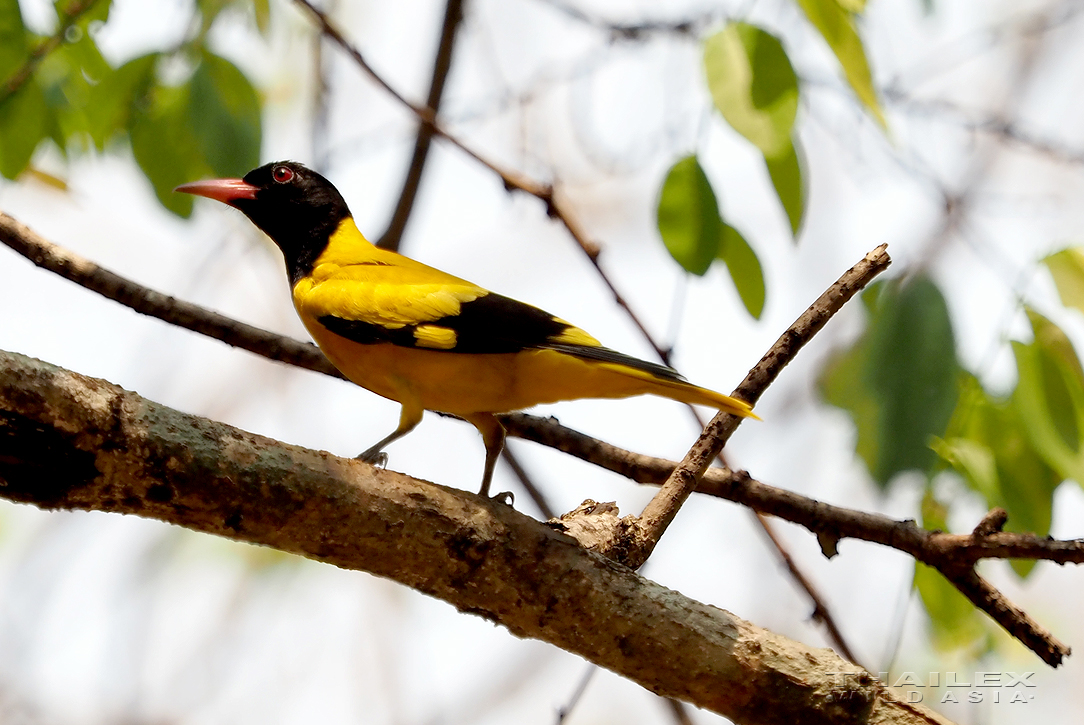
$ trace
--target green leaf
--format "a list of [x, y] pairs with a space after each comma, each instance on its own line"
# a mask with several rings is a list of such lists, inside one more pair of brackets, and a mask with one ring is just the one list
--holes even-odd
[[796, 241], [804, 214], [805, 206], [805, 193], [797, 142], [789, 146], [786, 151], [775, 157], [765, 157], [771, 180], [790, 223], [791, 230]]
[[90, 35], [79, 26], [71, 26], [67, 35], [68, 39], [44, 58], [35, 73], [35, 78], [42, 87], [45, 98], [50, 108], [50, 131], [59, 150], [65, 154], [69, 145], [86, 148], [91, 129], [90, 117], [97, 85], [114, 71], [101, 54]]
[[657, 209], [657, 222], [659, 231], [666, 247], [675, 260], [688, 272], [703, 276], [717, 256], [722, 235], [722, 220], [719, 213], [717, 200], [707, 177], [695, 156], [687, 156], [675, 163], [668, 173], [661, 191]]
[[836, 0], [840, 7], [846, 11], [853, 14], [860, 14], [865, 11], [866, 4], [866, 0]]
[[268, 0], [197, 0], [197, 6], [201, 14], [202, 33], [206, 33], [211, 26], [224, 11], [230, 8], [237, 9], [252, 9], [257, 28], [262, 35], [266, 35], [269, 29], [270, 8]]
[[989, 508], [1000, 503], [990, 503], [1000, 500], [1000, 483], [995, 453], [990, 447], [979, 441], [960, 437], [934, 438], [931, 446], [938, 455], [960, 473], [972, 488], [984, 496]]
[[261, 139], [261, 123], [259, 98], [253, 86], [239, 69], [226, 59], [205, 51], [190, 83], [191, 89], [188, 109], [191, 125], [197, 139], [200, 154], [216, 176], [240, 176], [258, 165]]
[[[920, 596], [928, 616], [931, 640], [935, 647], [942, 651], [951, 651], [966, 647], [973, 650], [973, 654], [977, 655], [991, 646], [988, 627], [981, 613], [953, 586], [936, 570], [916, 561], [915, 568], [914, 585]], [[924, 528], [935, 530], [946, 530], [947, 509], [927, 490], [922, 501], [922, 524]]]
[[207, 176], [234, 176], [243, 174], [258, 164], [261, 127], [259, 99], [251, 84], [231, 62], [205, 51], [189, 82], [179, 86], [169, 87], [154, 84], [154, 57], [146, 56], [118, 71], [116, 85], [109, 90], [112, 97], [111, 110], [103, 114], [103, 128], [116, 127], [126, 112], [130, 113], [128, 126], [134, 155], [164, 206], [181, 216], [189, 217], [193, 205], [190, 196], [173, 193], [173, 189], [181, 183]]
[[870, 367], [866, 376], [879, 395], [885, 440], [892, 443], [884, 447], [874, 476], [884, 486], [896, 472], [912, 469], [928, 471], [936, 459], [928, 444], [931, 436], [944, 434], [957, 398], [957, 378], [959, 371], [955, 353], [955, 341], [946, 303], [938, 288], [927, 277], [917, 277], [900, 288], [882, 291], [877, 313], [870, 325]]
[[752, 25], [733, 22], [704, 42], [704, 63], [708, 87], [716, 107], [731, 126], [760, 149], [767, 159], [791, 152], [791, 133], [797, 112], [799, 92], [797, 78], [780, 41], [770, 34]]
[[262, 35], [267, 36], [270, 28], [270, 11], [269, 0], [253, 0], [253, 4], [254, 16], [257, 28]]
[[936, 456], [929, 446], [932, 436], [943, 436], [956, 402], [959, 369], [956, 359], [954, 338], [946, 304], [939, 290], [927, 277], [917, 277], [901, 287], [898, 282], [889, 283], [870, 293], [877, 298], [867, 331], [852, 349], [836, 357], [822, 374], [821, 387], [825, 400], [850, 412], [858, 429], [857, 453], [862, 457], [875, 481], [884, 488], [897, 472], [915, 469], [929, 473], [935, 468]]
[[1063, 306], [1075, 308], [1084, 313], [1084, 248], [1076, 247], [1062, 250], [1044, 258], [1040, 261], [1047, 266], [1053, 278]]
[[227, 6], [231, 4], [231, 0], [197, 0], [196, 5], [201, 15], [202, 27], [202, 33], [206, 33], [218, 16]]
[[[939, 455], [957, 470], [971, 487], [983, 496], [988, 508], [1000, 506], [1009, 514], [1006, 530], [1047, 535], [1050, 529], [1054, 492], [1063, 479], [1031, 445], [1025, 424], [1017, 409], [1010, 401], [992, 398], [972, 375], [963, 374], [959, 399], [944, 440], [938, 440], [934, 446]], [[1034, 566], [1035, 561], [1011, 559], [1010, 563], [1020, 576], [1026, 576]]]
[[155, 81], [155, 70], [161, 54], [151, 53], [131, 60], [107, 75], [92, 89], [91, 100], [86, 109], [90, 134], [99, 150], [104, 149], [109, 140], [119, 133], [128, 131], [133, 123], [134, 114], [145, 112], [153, 103], [152, 89]]
[[760, 319], [765, 303], [766, 291], [763, 273], [759, 260], [750, 245], [736, 229], [724, 222], [721, 228], [721, 240], [719, 245], [718, 258], [724, 261], [743, 305], [754, 319]]
[[1058, 327], [1034, 311], [1028, 310], [1036, 340], [1029, 345], [1013, 341], [1019, 379], [1012, 401], [1020, 416], [1031, 444], [1047, 463], [1063, 477], [1084, 485], [1084, 448], [1081, 437], [1084, 426], [1084, 377], [1079, 360], [1068, 339]]
[[85, 30], [90, 23], [95, 21], [104, 22], [108, 19], [109, 12], [111, 8], [111, 0], [94, 0], [87, 8], [85, 0], [56, 0], [53, 5], [59, 19], [70, 15], [74, 12], [80, 12], [77, 26]]
[[[18, 0], [0, 0], [0, 82], [4, 82], [23, 66], [29, 55], [28, 37], [19, 6]], [[5, 102], [0, 99], [0, 104]]]
[[212, 174], [202, 159], [199, 144], [192, 129], [188, 105], [190, 89], [188, 85], [176, 87], [156, 87], [151, 94], [148, 108], [134, 116], [130, 131], [132, 151], [138, 164], [153, 186], [159, 200], [166, 208], [182, 217], [189, 217], [193, 206], [191, 195], [172, 193], [175, 187], [188, 181]]
[[0, 174], [9, 179], [14, 179], [27, 168], [39, 142], [49, 135], [49, 109], [41, 88], [34, 78], [32, 78], [0, 104]]
[[842, 66], [846, 78], [859, 99], [867, 108], [881, 127], [887, 129], [887, 125], [872, 80], [872, 76], [863, 46], [850, 14], [842, 8], [838, 0], [795, 0], [805, 13], [808, 18], [824, 38]]

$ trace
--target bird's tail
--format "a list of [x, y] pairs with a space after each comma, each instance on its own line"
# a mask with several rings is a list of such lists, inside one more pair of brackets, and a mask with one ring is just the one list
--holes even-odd
[[601, 346], [550, 343], [548, 349], [569, 355], [594, 365], [599, 369], [619, 373], [619, 378], [610, 378], [610, 382], [602, 386], [606, 393], [595, 387], [581, 397], [624, 397], [643, 394], [651, 394], [690, 404], [704, 405], [742, 417], [749, 417], [760, 420], [752, 411], [752, 406], [744, 401], [689, 383], [675, 370], [667, 366], [647, 362]]
[[652, 381], [656, 386], [655, 394], [664, 396], [680, 402], [707, 406], [741, 417], [746, 417], [761, 420], [752, 410], [752, 406], [745, 401], [685, 382], [674, 382], [656, 379]]
[[651, 394], [690, 404], [703, 405], [741, 417], [760, 419], [752, 410], [752, 406], [744, 401], [712, 390], [691, 384], [677, 377], [662, 377], [651, 371], [620, 364], [604, 365], [626, 376], [642, 381], [643, 389], [636, 392]]

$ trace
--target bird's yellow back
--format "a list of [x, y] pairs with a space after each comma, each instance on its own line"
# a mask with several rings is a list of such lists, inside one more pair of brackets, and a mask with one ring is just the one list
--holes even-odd
[[180, 188], [235, 205], [271, 236], [285, 256], [295, 308], [312, 337], [336, 367], [357, 384], [403, 405], [398, 429], [361, 455], [366, 460], [377, 460], [383, 446], [414, 428], [425, 409], [457, 414], [480, 429], [488, 447], [482, 490], [487, 491], [496, 456], [503, 444], [504, 430], [493, 415], [546, 403], [583, 398], [618, 398], [647, 393], [708, 406], [743, 416], [752, 416], [751, 407], [742, 401], [689, 384], [671, 368], [646, 362], [606, 348], [588, 333], [537, 308], [491, 292], [466, 281], [369, 243], [358, 229], [338, 191], [323, 177], [295, 163], [281, 162], [256, 169], [244, 178], [193, 183]]

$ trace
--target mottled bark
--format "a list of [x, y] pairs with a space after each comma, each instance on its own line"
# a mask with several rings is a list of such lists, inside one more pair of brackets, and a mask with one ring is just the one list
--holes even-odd
[[101, 510], [145, 516], [387, 577], [500, 624], [517, 636], [541, 639], [630, 678], [660, 695], [681, 699], [744, 723], [924, 723], [945, 721], [921, 707], [902, 702], [867, 673], [826, 650], [807, 647], [646, 580], [629, 569], [578, 546], [573, 539], [498, 502], [319, 452], [289, 445], [164, 407], [109, 384], [12, 353], [0, 353], [0, 496], [46, 508]]

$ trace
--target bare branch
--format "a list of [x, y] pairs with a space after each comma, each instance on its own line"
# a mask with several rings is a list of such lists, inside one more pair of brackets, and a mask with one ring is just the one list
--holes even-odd
[[[684, 597], [582, 548], [566, 536], [494, 500], [374, 468], [362, 462], [281, 443], [164, 407], [115, 386], [16, 354], [0, 353], [0, 497], [40, 506], [136, 514], [243, 541], [262, 544], [341, 566], [387, 577], [507, 627], [514, 635], [544, 640], [627, 677], [660, 695], [682, 699], [741, 723], [946, 723], [934, 712], [904, 702], [870, 674], [825, 649], [813, 649], [757, 627], [726, 612]], [[848, 697], [836, 696], [845, 677]]]
[[[789, 327], [734, 391], [733, 396], [753, 404], [796, 354], [827, 322], [839, 309], [891, 263], [886, 245], [880, 245], [844, 274]], [[633, 553], [631, 562], [638, 566], [648, 557], [686, 499], [697, 487], [699, 481], [742, 420], [738, 417], [721, 411], [709, 424], [678, 467], [671, 473], [657, 495], [646, 506], [632, 534], [636, 538], [627, 548]]]
[[[411, 160], [397, 204], [388, 227], [378, 240], [376, 246], [397, 251], [417, 195], [434, 132], [432, 125], [420, 123]], [[435, 61], [426, 107], [433, 118], [437, 117], [446, 80], [450, 70], [455, 38], [463, 13], [463, 0], [448, 0], [442, 25], [441, 37]]]

